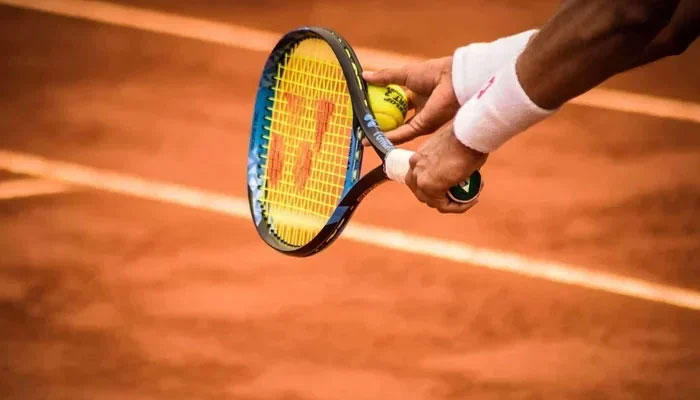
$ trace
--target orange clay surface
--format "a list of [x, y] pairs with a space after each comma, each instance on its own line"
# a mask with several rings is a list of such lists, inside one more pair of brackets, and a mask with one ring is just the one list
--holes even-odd
[[[302, 260], [282, 256], [261, 243], [251, 221], [87, 189], [67, 193], [0, 201], [0, 399], [309, 399], [690, 399], [700, 397], [700, 312], [340, 240], [320, 255]], [[13, 150], [244, 197], [246, 153], [254, 94], [265, 54], [118, 27], [0, 6], [0, 149]], [[551, 119], [522, 135], [491, 156], [483, 171], [487, 183], [479, 205], [463, 216], [442, 216], [416, 202], [407, 188], [386, 183], [364, 201], [354, 221], [552, 260], [700, 291], [700, 125], [569, 105]], [[406, 2], [332, 2], [132, 0], [132, 5], [282, 32], [307, 23], [335, 28], [353, 44], [424, 56], [441, 56], [470, 41], [488, 40], [544, 23], [558, 2], [444, 0], [402, 7]], [[612, 79], [606, 87], [700, 102], [700, 48], [695, 46], [685, 55]], [[20, 178], [0, 170], [0, 181]], [[367, 152], [367, 168], [378, 161]]]

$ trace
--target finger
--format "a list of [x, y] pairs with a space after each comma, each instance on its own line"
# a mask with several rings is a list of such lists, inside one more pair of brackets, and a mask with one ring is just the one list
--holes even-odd
[[435, 208], [435, 206], [430, 204], [434, 204], [436, 202], [431, 202], [431, 199], [424, 192], [419, 189], [414, 192], [414, 194], [419, 201], [426, 204], [427, 205], [432, 208]]
[[[416, 177], [413, 171], [413, 165], [415, 164], [409, 164], [411, 165], [409, 170], [405, 177], [404, 182], [406, 186], [408, 186], [411, 191], [415, 194], [417, 189], [416, 178]], [[408, 163], [411, 163], [410, 159]]]
[[[421, 202], [426, 203], [429, 198], [426, 193], [417, 187], [417, 179], [413, 171], [413, 166], [405, 176], [405, 183], [413, 193], [416, 198]], [[416, 165], [413, 162], [412, 165]]]
[[417, 188], [415, 182], [415, 178], [412, 173], [409, 172], [406, 177], [406, 185], [410, 188], [417, 200], [423, 203], [428, 203], [429, 197], [421, 190]]
[[362, 75], [367, 82], [377, 85], [381, 85], [396, 84], [405, 86], [408, 76], [407, 68], [405, 67], [384, 69], [379, 71], [364, 71]]
[[475, 206], [479, 202], [478, 198], [468, 203], [460, 203], [447, 200], [445, 201], [441, 201], [437, 208], [440, 213], [447, 213], [458, 214], [463, 213]]
[[[430, 133], [429, 131], [425, 132], [416, 132], [413, 126], [409, 123], [410, 124], [404, 124], [393, 130], [388, 132], [384, 132], [385, 136], [393, 143], [391, 144], [397, 145], [408, 142], [420, 136]], [[363, 138], [361, 142], [364, 147], [370, 146], [370, 143], [367, 138]]]
[[416, 131], [423, 132], [431, 132], [436, 130], [448, 121], [454, 117], [458, 109], [439, 93], [436, 90], [428, 99], [419, 112], [406, 123], [413, 125]]
[[433, 197], [429, 197], [423, 202], [429, 207], [440, 211], [442, 204], [440, 200]]
[[446, 194], [441, 193], [437, 193], [433, 190], [427, 190], [422, 187], [418, 187], [416, 191], [421, 193], [425, 199], [424, 203], [426, 203], [429, 207], [434, 208], [440, 210], [443, 206], [443, 204], [447, 198]]
[[407, 112], [416, 108], [416, 94], [412, 91], [409, 89], [404, 89], [405, 94], [406, 92], [407, 104]]
[[398, 145], [412, 140], [417, 137], [427, 134], [431, 132], [421, 129], [416, 129], [417, 126], [420, 127], [420, 125], [413, 122], [415, 120], [415, 116], [405, 124], [391, 131], [385, 133], [387, 138], [394, 144]]
[[414, 175], [413, 171], [415, 168], [420, 157], [417, 153], [413, 153], [409, 159], [409, 165], [411, 174]]

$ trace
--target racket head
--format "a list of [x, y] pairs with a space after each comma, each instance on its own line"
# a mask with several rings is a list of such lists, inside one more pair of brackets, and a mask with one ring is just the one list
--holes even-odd
[[321, 250], [338, 234], [364, 193], [386, 177], [382, 174], [371, 174], [373, 178], [357, 187], [363, 151], [361, 139], [367, 125], [376, 124], [366, 98], [366, 86], [360, 76], [361, 68], [351, 48], [335, 32], [315, 27], [306, 27], [288, 33], [278, 43], [266, 61], [260, 81], [256, 98], [248, 158], [247, 179], [249, 204], [256, 229], [265, 242], [273, 248], [290, 255], [307, 256]]

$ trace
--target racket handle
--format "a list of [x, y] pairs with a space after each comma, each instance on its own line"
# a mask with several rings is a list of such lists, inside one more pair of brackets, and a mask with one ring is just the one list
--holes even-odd
[[[409, 161], [414, 152], [407, 150], [397, 148], [390, 151], [385, 158], [384, 166], [387, 177], [394, 181], [405, 184], [405, 178], [410, 169], [410, 165]], [[465, 181], [450, 188], [447, 194], [451, 200], [461, 203], [469, 203], [477, 197], [481, 187], [481, 173], [477, 170]]]

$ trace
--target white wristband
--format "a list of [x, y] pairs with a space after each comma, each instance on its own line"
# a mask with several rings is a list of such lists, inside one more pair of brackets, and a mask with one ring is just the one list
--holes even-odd
[[488, 43], [474, 43], [457, 49], [453, 55], [452, 78], [454, 91], [460, 105], [466, 103], [482, 86], [484, 82], [492, 76], [507, 63], [517, 58], [525, 49], [530, 39], [538, 30], [534, 29]]
[[463, 144], [472, 149], [485, 153], [491, 152], [517, 134], [553, 114], [557, 110], [545, 110], [534, 103], [525, 92], [520, 83], [516, 72], [516, 60], [512, 60], [502, 68], [492, 77], [482, 87], [467, 103], [462, 106], [455, 117], [454, 126], [455, 135]]

